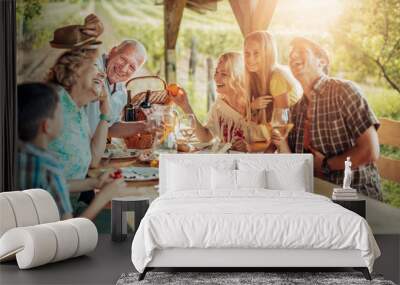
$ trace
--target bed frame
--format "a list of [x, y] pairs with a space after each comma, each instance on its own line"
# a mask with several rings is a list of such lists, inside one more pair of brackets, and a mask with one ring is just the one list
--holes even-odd
[[[367, 281], [372, 279], [359, 250], [340, 250], [318, 249], [279, 249], [217, 248], [204, 249], [190, 248], [170, 248], [168, 249], [157, 249], [154, 253], [153, 259], [139, 276], [139, 280], [143, 280], [147, 272], [159, 268], [229, 268], [238, 271], [244, 271], [256, 268], [258, 269], [283, 268], [288, 271], [295, 268], [352, 268], [362, 272]], [[267, 155], [269, 160], [284, 160], [295, 161], [304, 160], [306, 163], [305, 174], [308, 178], [309, 184], [307, 191], [313, 192], [313, 156], [309, 154], [223, 154], [162, 154], [160, 158], [160, 194], [163, 194], [163, 186], [168, 178], [167, 173], [166, 160], [178, 162], [187, 159], [195, 159], [201, 164], [211, 164], [215, 161], [219, 160], [256, 159], [265, 159]]]
[[172, 249], [156, 250], [154, 253], [153, 259], [139, 276], [139, 280], [143, 280], [147, 272], [157, 268], [231, 268], [237, 271], [244, 271], [256, 268], [262, 269], [283, 268], [288, 271], [292, 268], [345, 268], [352, 268], [362, 272], [367, 281], [372, 279], [359, 250], [329, 250], [307, 249], [239, 249], [235, 248], [227, 249], [194, 249], [170, 248]]

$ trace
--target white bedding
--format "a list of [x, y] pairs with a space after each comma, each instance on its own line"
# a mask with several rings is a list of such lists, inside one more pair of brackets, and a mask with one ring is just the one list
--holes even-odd
[[153, 202], [142, 221], [134, 238], [132, 246], [132, 262], [140, 273], [152, 259], [154, 249], [177, 248], [271, 248], [278, 249], [282, 248], [297, 249], [356, 249], [361, 251], [361, 255], [370, 271], [376, 258], [380, 256], [380, 251], [372, 234], [370, 227], [362, 217], [332, 202], [326, 197], [306, 192], [251, 189], [245, 190], [220, 192], [217, 198], [215, 193], [209, 196], [203, 192], [201, 196], [195, 191], [187, 191], [179, 193], [166, 193]]

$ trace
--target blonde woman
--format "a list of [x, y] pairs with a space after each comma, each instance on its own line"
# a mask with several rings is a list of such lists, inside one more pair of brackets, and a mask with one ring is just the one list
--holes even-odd
[[[252, 151], [252, 146], [249, 142], [249, 138], [246, 117], [246, 111], [247, 101], [245, 93], [243, 70], [243, 59], [241, 54], [237, 52], [228, 52], [223, 54], [219, 57], [217, 66], [215, 71], [214, 78], [216, 84], [218, 95], [216, 100], [209, 111], [207, 123], [203, 126], [196, 118], [195, 136], [202, 142], [207, 142], [216, 137], [222, 142], [227, 143], [232, 143], [234, 149], [247, 152]], [[190, 105], [188, 99], [187, 95], [182, 88], [180, 94], [172, 99], [177, 105], [181, 107], [184, 113], [194, 115], [194, 111]]]
[[245, 79], [245, 84], [250, 103], [250, 111], [247, 117], [258, 124], [264, 124], [270, 121], [272, 116], [273, 108], [287, 108], [298, 100], [299, 85], [294, 78], [291, 73], [277, 62], [277, 51], [274, 39], [271, 34], [265, 31], [256, 31], [246, 36], [244, 43]]

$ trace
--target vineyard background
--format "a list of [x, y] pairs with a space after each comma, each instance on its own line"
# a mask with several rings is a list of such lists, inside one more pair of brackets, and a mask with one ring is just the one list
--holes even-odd
[[[50, 48], [48, 43], [52, 38], [53, 31], [62, 25], [83, 23], [84, 16], [94, 12], [104, 22], [105, 32], [100, 38], [103, 42], [102, 51], [107, 51], [124, 39], [135, 38], [141, 41], [147, 49], [149, 58], [140, 74], [157, 74], [164, 78], [163, 6], [154, 4], [163, 1], [155, 0], [17, 0], [17, 63], [18, 82], [43, 80], [49, 68], [62, 51]], [[333, 57], [332, 72], [334, 76], [343, 77], [354, 80], [360, 85], [377, 116], [400, 120], [400, 92], [390, 85], [372, 61], [368, 61], [368, 55], [355, 49], [350, 51], [348, 44], [342, 41], [343, 32], [350, 33], [360, 28], [348, 24], [349, 13], [354, 21], [358, 16], [361, 22], [372, 11], [362, 10], [350, 13], [349, 5], [365, 5], [374, 0], [342, 1], [338, 0], [310, 1], [304, 0], [279, 0], [269, 29], [274, 35], [278, 43], [280, 63], [287, 64], [289, 41], [296, 35], [308, 36], [325, 45]], [[243, 39], [228, 1], [224, 0], [219, 2], [217, 11], [212, 11], [202, 14], [185, 9], [177, 44], [177, 82], [187, 90], [193, 107], [200, 119], [205, 121], [207, 112], [207, 73], [206, 59], [211, 58], [215, 61], [222, 52], [242, 49]], [[400, 80], [400, 44], [394, 43], [390, 61], [386, 71], [397, 84]], [[383, 181], [385, 201], [396, 207], [400, 207], [400, 185], [389, 181]], [[375, 3], [385, 2], [385, 9], [395, 10], [385, 22], [395, 24], [400, 32], [400, 0], [375, 0]], [[197, 51], [197, 59], [196, 72], [193, 76], [189, 75], [190, 50], [194, 44]], [[400, 151], [396, 148], [382, 146], [381, 153], [400, 160]], [[371, 44], [382, 49], [380, 41], [371, 36], [373, 43], [360, 39], [360, 45], [370, 49]], [[312, 17], [316, 11], [324, 11], [322, 17]], [[399, 32], [395, 26], [392, 34], [396, 40]], [[378, 27], [379, 22], [370, 21]], [[358, 39], [354, 36], [355, 45]]]

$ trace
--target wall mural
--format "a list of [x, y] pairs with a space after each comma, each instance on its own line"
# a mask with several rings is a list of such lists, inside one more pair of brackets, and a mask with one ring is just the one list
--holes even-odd
[[[19, 0], [17, 4], [17, 38], [19, 140], [19, 189], [42, 188], [53, 194], [62, 217], [83, 216], [96, 220], [97, 227], [109, 230], [109, 217], [102, 210], [113, 197], [139, 191], [134, 185], [150, 187], [148, 194], [156, 196], [158, 157], [159, 153], [312, 153], [314, 158], [314, 175], [328, 191], [316, 190], [329, 197], [334, 187], [354, 189], [343, 195], [350, 200], [356, 193], [383, 202], [394, 215], [399, 215], [400, 201], [400, 143], [396, 131], [400, 130], [400, 67], [399, 30], [399, 11], [377, 1], [305, 1], [300, 7], [295, 0], [283, 0], [277, 5], [268, 30], [252, 30], [243, 35], [228, 0], [219, 2], [217, 6], [201, 10], [185, 8], [177, 37], [175, 49], [164, 49], [164, 6], [154, 1], [125, 0], [111, 1], [70, 0], [60, 1]], [[313, 17], [322, 10], [327, 12], [325, 17]], [[387, 20], [386, 30], [382, 32], [383, 18]], [[344, 197], [339, 190], [335, 196]]]

